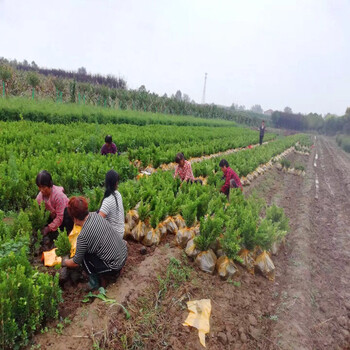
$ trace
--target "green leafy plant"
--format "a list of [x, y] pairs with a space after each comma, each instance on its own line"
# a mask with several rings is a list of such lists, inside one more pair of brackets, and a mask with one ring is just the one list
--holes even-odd
[[298, 170], [305, 171], [305, 168], [302, 164], [296, 163], [295, 162], [294, 169]]
[[35, 231], [36, 232], [46, 226], [49, 218], [50, 212], [45, 210], [45, 204], [43, 200], [39, 206], [37, 202], [38, 201], [34, 200], [33, 200], [30, 205], [27, 211], [29, 216], [29, 219], [31, 223], [34, 232]]
[[223, 235], [223, 236], [220, 240], [221, 245], [223, 250], [229, 259], [236, 260], [240, 261], [241, 260], [238, 254], [241, 249], [241, 240], [240, 233], [239, 229], [236, 228], [234, 223], [232, 222], [228, 222], [230, 223], [226, 226], [226, 230]]
[[188, 227], [192, 227], [196, 219], [197, 211], [197, 203], [195, 202], [187, 202], [186, 204], [182, 206], [181, 211], [183, 217], [186, 223], [187, 228]]
[[283, 157], [280, 161], [280, 163], [282, 166], [283, 167], [288, 169], [289, 167], [290, 169], [291, 163], [288, 159], [284, 158]]
[[140, 203], [138, 210], [139, 217], [141, 221], [144, 221], [149, 217], [150, 213], [150, 207], [148, 203], [144, 203], [143, 200]]
[[57, 238], [54, 242], [57, 249], [56, 250], [56, 255], [59, 256], [63, 256], [70, 255], [71, 245], [65, 228], [63, 231], [60, 231], [59, 229], [59, 234]]
[[220, 218], [212, 217], [205, 218], [201, 218], [200, 223], [200, 234], [193, 239], [196, 245], [196, 248], [202, 251], [205, 251], [209, 249], [210, 245], [214, 243], [219, 236], [222, 231], [223, 226], [223, 222]]
[[120, 306], [125, 314], [126, 319], [128, 319], [130, 318], [130, 314], [126, 308], [123, 305], [119, 303], [114, 299], [108, 298], [106, 294], [106, 290], [102, 287], [98, 288], [99, 294], [94, 294], [91, 292], [90, 292], [86, 295], [82, 301], [82, 302], [86, 303], [90, 301], [91, 299], [96, 298], [100, 299], [101, 300], [105, 303], [111, 306], [117, 305]]

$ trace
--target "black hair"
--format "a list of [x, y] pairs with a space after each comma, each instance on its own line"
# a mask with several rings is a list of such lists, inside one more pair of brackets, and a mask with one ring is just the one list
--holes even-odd
[[112, 136], [110, 135], [106, 135], [105, 140], [105, 142], [109, 144], [112, 143]]
[[175, 159], [175, 161], [178, 165], [180, 162], [180, 160], [185, 160], [184, 154], [182, 153], [177, 153]]
[[219, 164], [220, 167], [225, 167], [223, 166], [229, 167], [229, 164], [227, 160], [226, 159], [222, 159]]
[[39, 172], [36, 178], [36, 184], [38, 187], [42, 186], [46, 186], [51, 188], [53, 185], [53, 181], [51, 175], [48, 171], [44, 170], [43, 170]]
[[263, 123], [266, 123], [264, 122], [266, 121], [262, 120]]
[[105, 182], [105, 192], [102, 201], [103, 203], [103, 200], [111, 195], [113, 195], [115, 199], [117, 207], [118, 209], [118, 203], [117, 199], [115, 195], [115, 191], [119, 182], [119, 175], [116, 171], [112, 169], [106, 173]]

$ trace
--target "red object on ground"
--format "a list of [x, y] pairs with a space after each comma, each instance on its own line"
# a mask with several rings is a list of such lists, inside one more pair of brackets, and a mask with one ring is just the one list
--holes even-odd
[[251, 149], [252, 149], [252, 145], [249, 145], [248, 148]]

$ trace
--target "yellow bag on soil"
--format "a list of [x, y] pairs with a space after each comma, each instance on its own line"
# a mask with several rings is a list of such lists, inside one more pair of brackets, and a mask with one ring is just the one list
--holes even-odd
[[251, 273], [254, 274], [254, 264], [255, 264], [254, 260], [253, 253], [246, 249], [242, 249], [239, 254], [239, 255], [242, 260], [241, 264]]
[[125, 221], [129, 226], [130, 230], [131, 230], [136, 226], [139, 221], [139, 216], [136, 210], [130, 210], [126, 215]]
[[204, 251], [199, 253], [196, 258], [195, 261], [195, 265], [196, 265], [203, 271], [208, 273], [213, 274], [213, 273], [215, 269], [217, 258], [214, 252], [210, 249], [208, 251]]
[[188, 241], [194, 238], [195, 235], [192, 229], [186, 228], [182, 229], [180, 229], [177, 233], [175, 237], [175, 240], [177, 244], [178, 245], [182, 248], [186, 248]]
[[133, 229], [131, 233], [131, 237], [136, 241], [142, 241], [142, 240], [145, 236], [149, 229], [150, 228], [147, 228], [144, 222], [140, 221], [139, 222]]
[[185, 252], [188, 257], [195, 258], [200, 252], [197, 248], [196, 250], [196, 246], [194, 242], [194, 239], [190, 239], [192, 240], [189, 240], [186, 246], [185, 251]]
[[167, 232], [171, 234], [176, 234], [178, 230], [177, 224], [176, 224], [174, 219], [170, 217], [168, 217], [163, 223], [166, 227], [167, 228]]
[[218, 258], [216, 264], [216, 269], [218, 273], [221, 278], [226, 279], [230, 277], [232, 277], [236, 274], [238, 274], [238, 270], [233, 261], [226, 256], [225, 255]]
[[186, 224], [184, 220], [181, 215], [178, 215], [174, 217], [174, 220], [177, 226], [177, 227], [179, 230], [186, 227]]
[[201, 300], [193, 300], [187, 302], [187, 307], [189, 312], [188, 316], [183, 324], [185, 326], [190, 326], [198, 329], [198, 333], [201, 344], [205, 347], [205, 336], [210, 330], [210, 326], [209, 322], [211, 311], [211, 299], [203, 299]]
[[160, 240], [163, 240], [166, 236], [167, 232], [167, 228], [165, 224], [164, 223], [160, 223], [157, 228], [158, 231], [159, 229], [160, 236]]
[[62, 258], [56, 255], [56, 249], [58, 248], [51, 249], [53, 250], [43, 252], [41, 260], [43, 261], [45, 266], [51, 267], [62, 263]]
[[76, 247], [77, 239], [81, 231], [82, 227], [83, 226], [74, 225], [72, 230], [68, 237], [70, 244], [71, 244], [70, 255], [71, 259], [75, 254], [76, 250]]
[[264, 276], [270, 280], [273, 281], [275, 277], [275, 267], [269, 255], [265, 250], [264, 252], [259, 255], [256, 259], [255, 262], [255, 266], [258, 271]]
[[160, 242], [160, 231], [157, 229], [152, 229], [154, 228], [150, 229], [149, 229], [142, 241], [142, 245], [143, 244], [146, 246], [158, 245]]

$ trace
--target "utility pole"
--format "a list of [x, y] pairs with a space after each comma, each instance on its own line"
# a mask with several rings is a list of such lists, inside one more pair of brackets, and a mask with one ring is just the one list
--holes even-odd
[[206, 89], [207, 73], [205, 73], [204, 86], [202, 100], [202, 104], [205, 104], [205, 99]]

